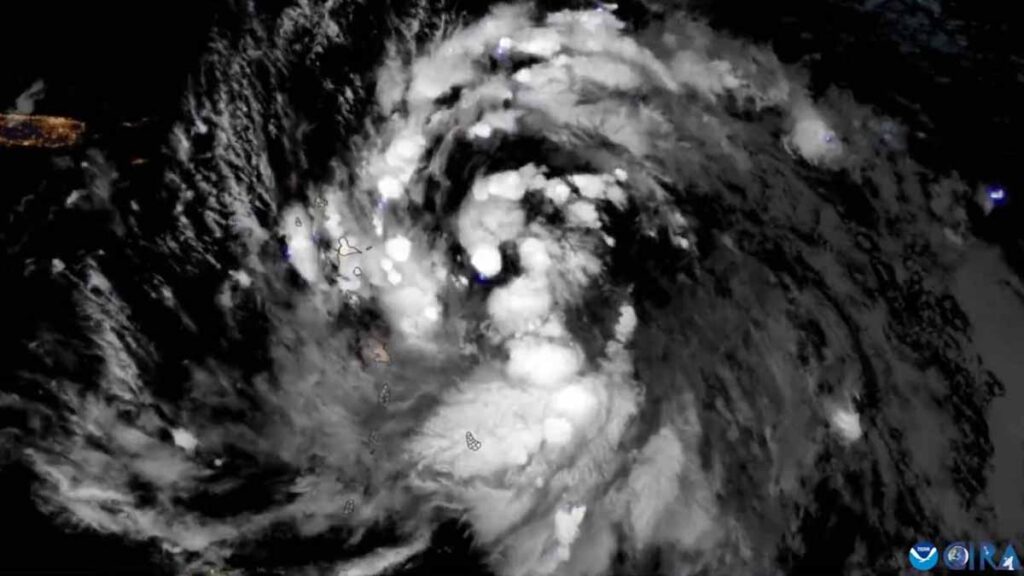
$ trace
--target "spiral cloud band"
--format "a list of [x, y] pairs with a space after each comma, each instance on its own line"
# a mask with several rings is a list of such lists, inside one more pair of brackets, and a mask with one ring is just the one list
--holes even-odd
[[[372, 110], [332, 181], [305, 185], [289, 198], [270, 174], [268, 146], [249, 127], [289, 116], [281, 102], [243, 105], [248, 91], [229, 86], [210, 100], [193, 96], [172, 141], [168, 185], [178, 190], [176, 239], [159, 244], [184, 270], [232, 253], [239, 264], [221, 269], [214, 302], [225, 336], [253, 328], [266, 336], [250, 353], [266, 365], [250, 370], [221, 357], [173, 368], [180, 390], [170, 395], [146, 384], [155, 352], [138, 330], [120, 289], [94, 260], [74, 269], [75, 310], [100, 361], [96, 386], [68, 386], [57, 394], [70, 415], [58, 434], [38, 441], [29, 455], [46, 484], [39, 497], [54, 512], [91, 529], [158, 542], [183, 569], [234, 566], [269, 533], [283, 530], [297, 538], [332, 538], [338, 554], [308, 561], [319, 573], [384, 574], [430, 553], [432, 533], [444, 522], [458, 521], [490, 570], [508, 576], [668, 573], [782, 573], [776, 548], [804, 527], [784, 525], [782, 511], [820, 512], [801, 483], [862, 481], [882, 485], [907, 472], [889, 460], [872, 468], [857, 454], [876, 449], [902, 455], [904, 440], [890, 438], [879, 396], [904, 393], [886, 378], [926, 376], [901, 354], [926, 354], [932, 345], [960, 350], [968, 345], [947, 333], [945, 316], [919, 318], [932, 332], [908, 331], [900, 301], [942, 298], [907, 286], [933, 287], [966, 234], [959, 202], [968, 195], [960, 181], [928, 174], [907, 157], [899, 127], [837, 91], [815, 95], [768, 51], [720, 34], [682, 13], [634, 30], [608, 5], [546, 13], [532, 6], [498, 5], [479, 19], [440, 30], [424, 43], [392, 38], [366, 97]], [[873, 503], [843, 502], [843, 508], [899, 532], [884, 516], [887, 505], [944, 521], [942, 508], [898, 490], [878, 489]], [[338, 41], [318, 3], [299, 3], [278, 34], [311, 29], [317, 44]], [[968, 353], [939, 370], [961, 379], [963, 410], [975, 413], [984, 375]], [[972, 465], [957, 455], [951, 472], [938, 461], [914, 462], [914, 473], [940, 478], [950, 493], [981, 495], [954, 470]], [[233, 505], [232, 494], [261, 484], [258, 510]], [[177, 292], [166, 286], [157, 291], [169, 310], [183, 311]], [[220, 162], [208, 167], [196, 147], [211, 140]], [[217, 200], [198, 215], [189, 205], [198, 192]], [[90, 193], [102, 197], [111, 177], [98, 170]], [[904, 262], [905, 270], [881, 270], [880, 257]], [[888, 304], [875, 308], [864, 295], [882, 295]]]

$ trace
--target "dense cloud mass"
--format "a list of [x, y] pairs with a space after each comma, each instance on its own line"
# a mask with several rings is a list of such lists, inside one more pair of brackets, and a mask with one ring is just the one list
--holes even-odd
[[[439, 526], [457, 521], [488, 570], [506, 576], [705, 573], [778, 574], [813, 561], [822, 526], [841, 522], [842, 571], [868, 574], [900, 567], [890, 548], [912, 541], [923, 526], [980, 530], [978, 511], [992, 509], [984, 472], [992, 455], [983, 414], [1001, 385], [982, 367], [945, 283], [968, 235], [964, 207], [974, 192], [954, 175], [931, 174], [908, 157], [901, 125], [836, 90], [814, 95], [801, 72], [784, 66], [766, 49], [717, 32], [682, 11], [634, 26], [609, 5], [547, 11], [525, 4], [498, 5], [481, 14], [446, 21], [424, 9], [396, 15], [372, 70], [320, 86], [342, 143], [332, 148], [304, 135], [324, 129], [282, 87], [336, 61], [320, 57], [351, 34], [336, 2], [301, 2], [266, 24], [214, 39], [170, 137], [160, 191], [139, 207], [111, 198], [118, 175], [96, 152], [88, 186], [67, 199], [68, 209], [107, 214], [124, 243], [149, 246], [127, 261], [159, 261], [155, 272], [113, 274], [106, 253], [38, 264], [69, 295], [60, 312], [75, 328], [59, 339], [38, 337], [33, 345], [41, 360], [19, 376], [46, 393], [5, 392], [4, 401], [25, 413], [23, 457], [40, 477], [38, 503], [68, 524], [158, 544], [174, 569], [278, 570], [282, 573], [381, 574], [414, 566], [435, 551]], [[329, 550], [272, 557], [259, 549], [275, 539], [327, 542]], [[326, 177], [303, 177], [315, 156], [330, 158]], [[911, 478], [928, 478], [935, 490], [924, 495], [907, 487]]]

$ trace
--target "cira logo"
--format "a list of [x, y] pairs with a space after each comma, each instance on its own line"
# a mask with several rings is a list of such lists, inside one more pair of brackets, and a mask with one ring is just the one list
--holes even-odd
[[946, 570], [951, 572], [970, 571], [991, 571], [1016, 572], [1021, 570], [1021, 563], [1013, 544], [1007, 544], [1001, 553], [998, 547], [990, 542], [967, 542], [961, 541], [950, 543], [940, 552], [939, 548], [927, 541], [920, 541], [911, 548], [908, 554], [909, 563], [916, 570], [927, 571], [936, 567], [941, 559]]

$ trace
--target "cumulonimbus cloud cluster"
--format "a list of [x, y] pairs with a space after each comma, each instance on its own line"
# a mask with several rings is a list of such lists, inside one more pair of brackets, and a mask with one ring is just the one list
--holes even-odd
[[[295, 268], [310, 282], [380, 300], [393, 332], [390, 344], [421, 354], [457, 354], [461, 343], [445, 338], [449, 319], [461, 320], [458, 302], [494, 277], [503, 282], [488, 290], [479, 323], [490, 349], [452, 388], [441, 391], [438, 405], [400, 450], [413, 468], [413, 487], [464, 510], [478, 541], [490, 548], [498, 571], [508, 574], [600, 573], [614, 552], [605, 542], [616, 526], [625, 527], [635, 550], [657, 541], [666, 526], [686, 526], [679, 536], [685, 543], [708, 546], [716, 537], [714, 500], [694, 463], [699, 427], [692, 417], [685, 431], [666, 426], [652, 436], [624, 478], [628, 457], [622, 437], [642, 402], [643, 387], [634, 381], [629, 347], [636, 316], [629, 302], [630, 286], [618, 286], [618, 320], [601, 354], [589, 358], [564, 322], [574, 306], [585, 306], [588, 289], [611, 289], [607, 276], [611, 249], [631, 238], [617, 238], [607, 225], [630, 210], [645, 212], [681, 251], [693, 248], [687, 220], [658, 182], [649, 159], [663, 153], [674, 132], [664, 112], [640, 97], [654, 92], [667, 100], [695, 92], [702, 98], [749, 97], [792, 114], [792, 130], [780, 143], [814, 164], [836, 162], [843, 146], [807, 98], [782, 80], [763, 88], [725, 60], [711, 60], [697, 51], [677, 51], [667, 63], [623, 33], [623, 24], [607, 9], [536, 15], [524, 6], [508, 6], [428, 47], [403, 73], [397, 63], [384, 67], [393, 76], [377, 93], [381, 107], [393, 112], [361, 164], [361, 190], [331, 193], [323, 228], [331, 244], [383, 245], [385, 249], [342, 257], [335, 277], [323, 275], [308, 235], [317, 227], [295, 227], [284, 217]], [[545, 142], [564, 157], [551, 164], [543, 152], [513, 164], [501, 155], [527, 142]], [[482, 159], [461, 182], [453, 183], [451, 164], [459, 154]], [[441, 194], [454, 209], [439, 215], [446, 235], [429, 234], [432, 218], [414, 216], [436, 210]], [[693, 478], [687, 498], [678, 498], [684, 467]], [[484, 443], [480, 451], [466, 450], [466, 432]]]
[[[673, 415], [641, 423], [652, 402], [635, 369], [634, 336], [639, 322], [632, 280], [613, 273], [615, 256], [638, 235], [656, 239], [682, 258], [698, 249], [695, 223], [676, 201], [686, 186], [702, 186], [703, 166], [716, 161], [742, 172], [751, 166], [750, 147], [767, 146], [810, 170], [856, 169], [859, 141], [833, 127], [830, 115], [764, 51], [719, 41], [709, 29], [686, 18], [634, 38], [609, 8], [539, 14], [526, 6], [507, 5], [411, 54], [396, 48], [379, 70], [376, 99], [383, 121], [369, 129], [351, 169], [354, 184], [311, 189], [309, 201], [282, 207], [277, 225], [288, 267], [304, 281], [300, 290], [286, 291], [279, 260], [255, 262], [231, 274], [217, 303], [229, 311], [239, 294], [257, 294], [271, 312], [273, 374], [250, 383], [263, 411], [260, 421], [216, 422], [217, 409], [240, 409], [235, 374], [221, 367], [193, 367], [191, 391], [198, 399], [195, 413], [176, 412], [179, 426], [162, 436], [153, 400], [135, 378], [130, 322], [99, 271], [82, 287], [82, 314], [107, 320], [93, 327], [108, 367], [105, 394], [120, 394], [151, 411], [128, 426], [101, 396], [75, 398], [81, 434], [52, 451], [35, 453], [37, 468], [52, 481], [49, 500], [80, 521], [99, 530], [160, 539], [170, 550], [215, 561], [240, 542], [284, 521], [311, 535], [344, 525], [350, 543], [387, 518], [402, 527], [406, 544], [339, 565], [344, 574], [374, 573], [406, 560], [427, 546], [426, 534], [439, 516], [464, 517], [497, 573], [517, 576], [606, 573], [620, 548], [634, 554], [665, 545], [697, 558], [719, 545], [743, 543], [747, 537], [715, 498], [721, 473], [707, 474], [699, 453], [703, 435], [694, 399], [685, 388], [674, 393]], [[263, 459], [302, 471], [285, 481], [289, 497], [261, 511], [213, 519], [181, 503], [208, 487], [232, 483], [219, 475], [220, 457], [199, 457], [243, 445]], [[824, 408], [844, 442], [856, 443], [863, 431], [849, 398], [836, 397]], [[781, 131], [769, 134], [705, 111], [728, 106], [780, 118]], [[383, 367], [359, 353], [370, 338], [385, 345], [390, 361]], [[127, 488], [142, 477], [157, 496], [143, 502]], [[607, 308], [601, 322], [581, 326], [582, 309]], [[381, 319], [369, 328], [345, 320], [370, 311]], [[692, 182], [673, 182], [673, 161], [690, 171]], [[384, 378], [390, 378], [386, 411], [377, 406]]]

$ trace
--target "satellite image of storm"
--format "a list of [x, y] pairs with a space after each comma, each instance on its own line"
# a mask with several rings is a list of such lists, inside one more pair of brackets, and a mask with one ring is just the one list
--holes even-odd
[[0, 14], [0, 575], [223, 576], [856, 576], [1020, 572], [1024, 548], [1024, 144], [1024, 27], [1016, 2], [966, 0], [81, 0], [11, 0]]

